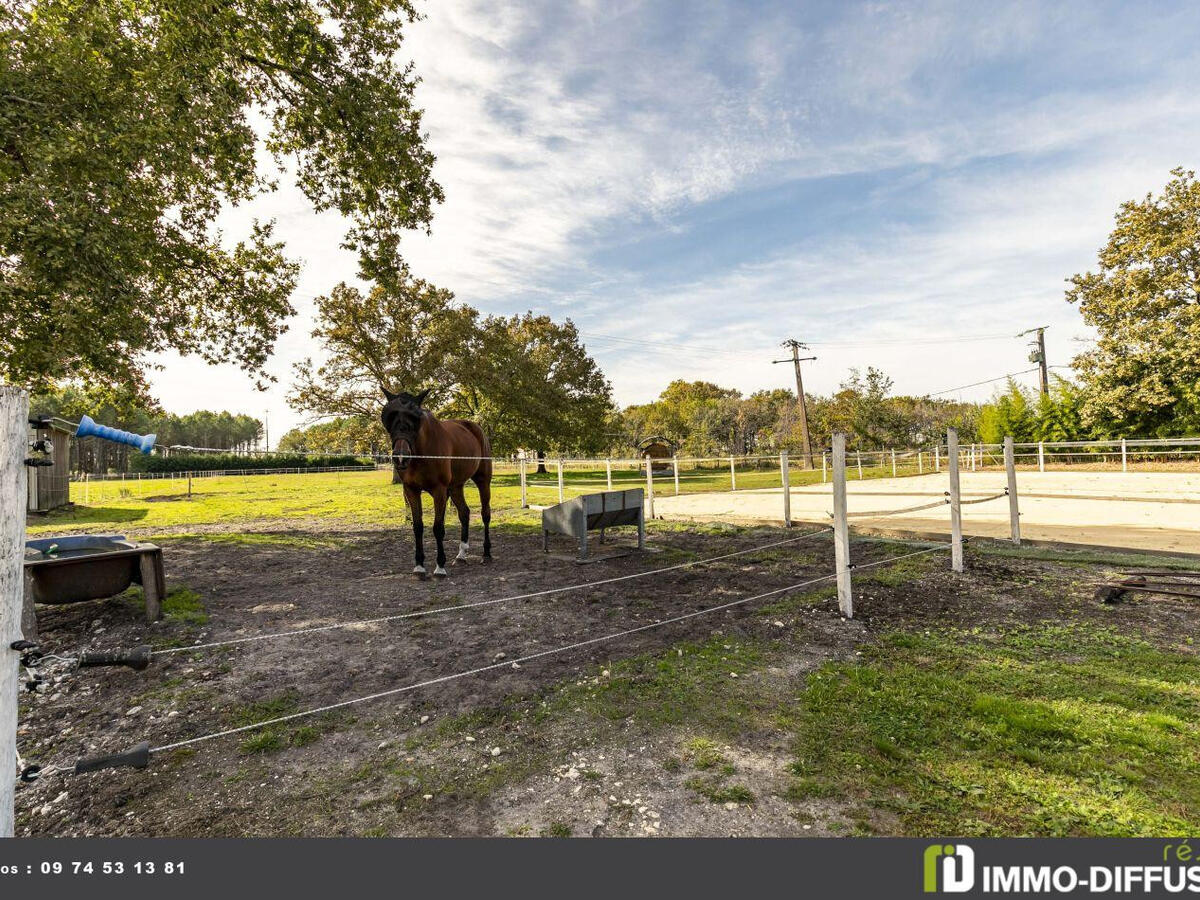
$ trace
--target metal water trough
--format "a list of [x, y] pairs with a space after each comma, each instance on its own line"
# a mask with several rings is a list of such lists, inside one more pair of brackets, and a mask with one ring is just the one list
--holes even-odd
[[155, 621], [161, 617], [161, 604], [165, 591], [161, 548], [152, 544], [126, 540], [123, 535], [92, 535], [50, 537], [28, 540], [25, 546], [24, 568], [30, 579], [32, 601], [43, 604], [65, 604], [113, 596], [122, 592], [134, 583], [142, 584], [148, 621]]
[[645, 543], [644, 490], [638, 489], [611, 491], [582, 495], [542, 510], [543, 550], [549, 553], [549, 535], [558, 534], [573, 537], [579, 542], [579, 560], [588, 559], [588, 531], [599, 531], [603, 542], [605, 529], [619, 526], [636, 525], [638, 530], [638, 550], [644, 550]]

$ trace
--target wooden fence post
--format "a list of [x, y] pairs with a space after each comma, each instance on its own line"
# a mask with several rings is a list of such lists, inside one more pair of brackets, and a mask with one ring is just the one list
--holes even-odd
[[731, 487], [731, 492], [735, 492], [737, 490], [736, 481], [736, 473], [735, 458], [731, 456], [730, 459]]
[[922, 451], [918, 451], [918, 474], [923, 474], [923, 455]]
[[11, 644], [22, 639], [21, 626], [24, 591], [23, 567], [27, 494], [27, 474], [24, 460], [27, 454], [28, 434], [28, 394], [14, 386], [0, 385], [0, 767], [0, 839], [14, 835], [14, 800], [18, 695], [20, 690], [19, 677], [19, 654], [11, 649]]
[[951, 524], [951, 558], [953, 572], [963, 573], [962, 527], [961, 520], [959, 464], [960, 464], [958, 438], [956, 430], [950, 427], [947, 431], [947, 457], [949, 473], [950, 510]]
[[646, 464], [646, 513], [650, 519], [654, 519], [654, 492], [652, 460], [648, 454], [645, 458]]
[[605, 462], [606, 464], [606, 480], [607, 490], [612, 491], [612, 467], [610, 458], [606, 458]]
[[839, 606], [842, 614], [848, 619], [853, 617], [852, 590], [849, 557], [846, 475], [846, 434], [836, 431], [833, 435], [833, 497], [835, 565]]
[[676, 497], [680, 494], [679, 463], [677, 455], [673, 457], [673, 466], [674, 488]]
[[822, 451], [822, 482], [823, 484], [827, 482], [827, 471], [828, 455], [826, 451]]
[[856, 453], [857, 468], [858, 474], [858, 479], [862, 480], [863, 476], [862, 461], [862, 457], [861, 450], [857, 450]]
[[1021, 544], [1018, 498], [1015, 465], [1014, 442], [1012, 436], [1006, 436], [1004, 440], [1004, 461], [1006, 470], [1009, 501], [1011, 540], [1017, 546]]
[[897, 472], [896, 453], [893, 448], [891, 451], [891, 458], [892, 476], [893, 478], [897, 477]]
[[1044, 443], [1043, 441], [1038, 441], [1038, 462], [1039, 472], [1045, 472]]
[[783, 505], [783, 512], [784, 528], [791, 528], [790, 505], [790, 475], [787, 451], [783, 451], [780, 455], [780, 462], [782, 483]]
[[941, 470], [940, 445], [935, 447], [935, 473], [940, 473]]
[[519, 471], [521, 504], [521, 508], [528, 508], [527, 487], [527, 480], [526, 459], [523, 451], [519, 459]]
[[558, 503], [564, 502], [564, 483], [563, 462], [561, 458], [557, 460]]
[[1121, 458], [1122, 472], [1124, 473], [1128, 471], [1127, 464], [1127, 442], [1125, 438], [1121, 438]]

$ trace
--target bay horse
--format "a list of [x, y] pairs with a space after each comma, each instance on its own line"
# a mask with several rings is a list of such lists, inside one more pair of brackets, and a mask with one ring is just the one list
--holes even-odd
[[483, 561], [491, 561], [490, 520], [490, 494], [492, 467], [490, 441], [478, 424], [469, 420], [455, 419], [439, 420], [422, 405], [430, 393], [429, 388], [415, 395], [403, 392], [393, 393], [383, 388], [386, 401], [381, 414], [382, 423], [391, 440], [393, 464], [402, 481], [405, 500], [411, 512], [415, 543], [415, 574], [424, 577], [427, 571], [424, 564], [422, 491], [433, 497], [434, 513], [433, 532], [436, 542], [436, 565], [434, 576], [447, 577], [444, 545], [446, 504], [448, 499], [454, 503], [461, 525], [461, 539], [456, 561], [466, 560], [469, 550], [469, 509], [464, 494], [465, 482], [474, 481], [479, 493], [483, 528]]

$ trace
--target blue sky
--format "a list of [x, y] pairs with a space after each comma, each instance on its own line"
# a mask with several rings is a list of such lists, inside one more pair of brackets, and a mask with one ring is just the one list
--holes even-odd
[[[424, 80], [418, 92], [445, 197], [429, 236], [414, 235], [405, 248], [414, 270], [489, 313], [531, 310], [574, 319], [624, 404], [652, 399], [671, 378], [702, 378], [748, 391], [791, 384], [788, 367], [771, 365], [783, 338], [808, 340], [819, 359], [806, 369], [806, 386], [823, 394], [836, 388], [854, 366], [878, 365], [906, 392], [938, 391], [1029, 367], [1019, 330], [1047, 324], [1050, 362], [1065, 365], [1088, 337], [1075, 309], [1063, 301], [1064, 278], [1093, 265], [1119, 202], [1159, 190], [1174, 166], [1196, 167], [1200, 133], [1200, 12], [1187, 3], [1021, 3], [449, 2], [423, 3], [426, 18], [411, 28], [407, 50]], [[271, 364], [280, 386], [260, 395], [237, 370], [166, 356], [154, 385], [173, 410], [212, 406], [271, 416], [273, 437], [300, 419], [282, 401], [293, 361], [310, 354], [310, 298], [355, 275], [354, 259], [336, 248], [344, 225], [331, 215], [314, 216], [295, 192], [287, 189], [224, 216], [231, 238], [247, 228], [251, 216], [275, 218], [292, 254], [306, 263], [296, 301], [301, 311]], [[990, 385], [951, 395], [983, 400]]]

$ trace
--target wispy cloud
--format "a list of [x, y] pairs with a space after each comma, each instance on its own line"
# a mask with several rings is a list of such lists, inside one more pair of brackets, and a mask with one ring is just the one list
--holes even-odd
[[[1081, 330], [1076, 313], [1062, 301], [1063, 278], [1090, 265], [1120, 201], [1159, 187], [1173, 165], [1194, 164], [1200, 129], [1200, 102], [1194, 93], [1200, 30], [1190, 4], [1158, 4], [1153, 15], [1127, 4], [1012, 2], [972, 8], [954, 2], [875, 3], [510, 3], [440, 0], [411, 31], [408, 48], [424, 80], [419, 95], [446, 198], [429, 237], [414, 235], [405, 245], [414, 269], [489, 311], [536, 309], [574, 318], [586, 332], [650, 341], [657, 347], [595, 338], [592, 345], [624, 402], [649, 399], [672, 377], [706, 378], [747, 389], [789, 382], [769, 358], [783, 336], [877, 344], [859, 349], [826, 345], [810, 377], [814, 390], [832, 390], [852, 365], [879, 364], [907, 391], [933, 390], [1027, 367], [1021, 341], [976, 342], [935, 348], [877, 343], [921, 336], [1015, 332], [1030, 325], [1052, 324], [1051, 355], [1065, 363]], [[308, 297], [354, 274], [354, 260], [336, 248], [341, 225], [329, 217], [314, 218], [294, 192], [283, 191], [251, 210], [280, 218], [280, 231], [307, 264], [301, 290]], [[216, 383], [250, 410], [260, 405], [237, 374], [217, 371], [196, 388], [197, 368], [173, 363], [156, 382], [169, 405], [211, 405]], [[310, 350], [303, 315], [280, 348], [277, 373]], [[278, 419], [288, 416], [278, 391], [267, 398]], [[679, 344], [721, 348], [720, 354], [670, 348]]]

